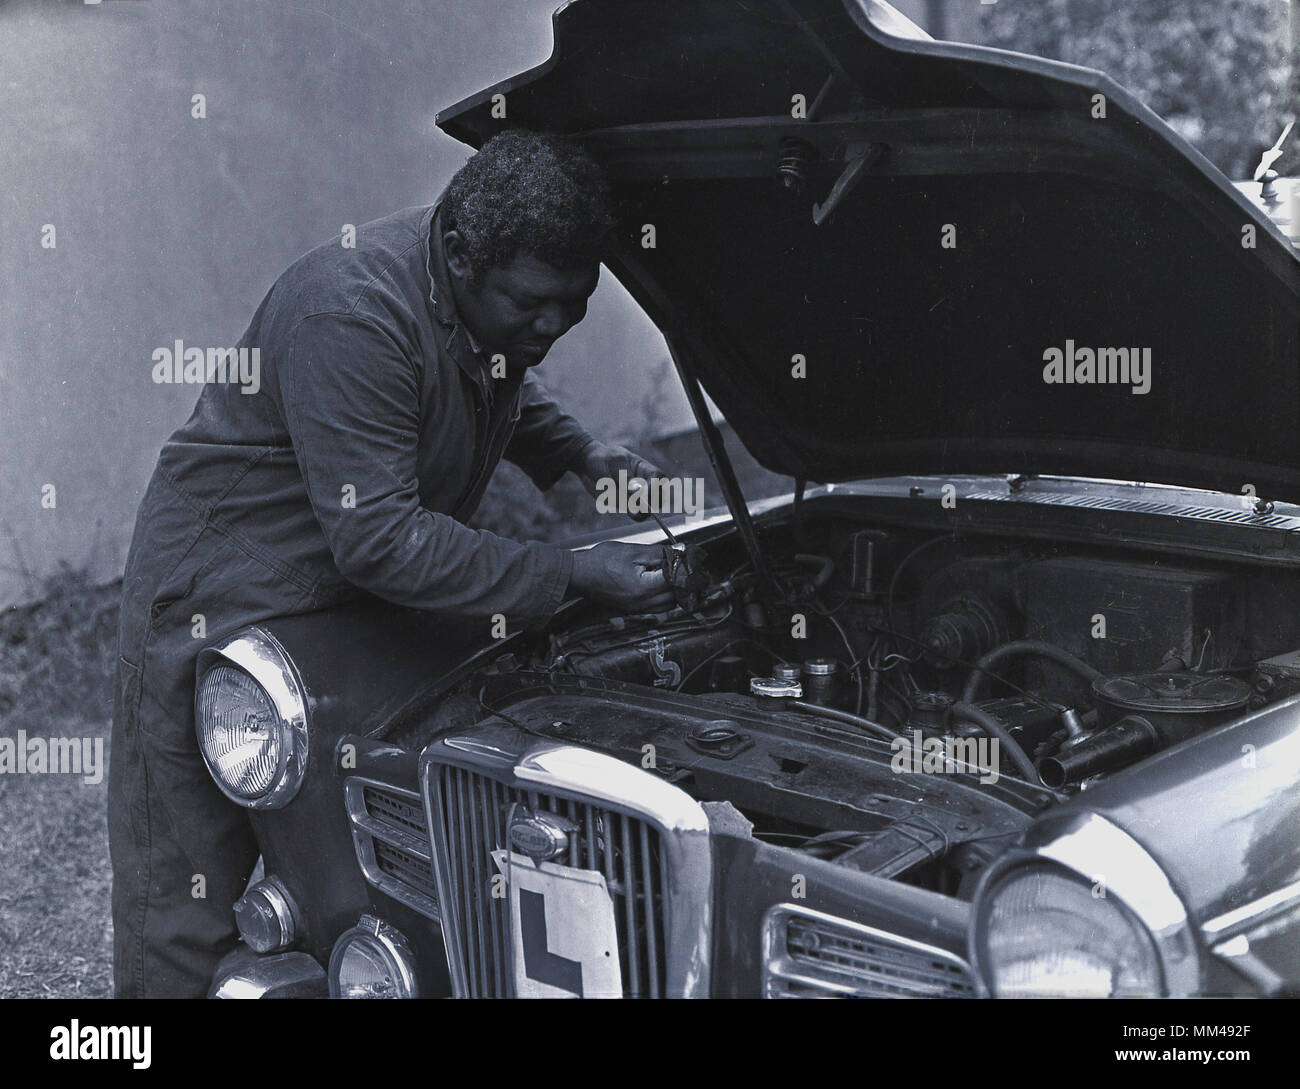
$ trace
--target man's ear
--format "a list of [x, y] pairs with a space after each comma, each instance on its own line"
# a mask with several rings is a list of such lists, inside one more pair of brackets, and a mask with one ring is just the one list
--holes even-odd
[[473, 269], [467, 253], [467, 248], [463, 236], [457, 230], [450, 230], [443, 235], [443, 245], [446, 262], [449, 271], [456, 279], [469, 283], [473, 277]]

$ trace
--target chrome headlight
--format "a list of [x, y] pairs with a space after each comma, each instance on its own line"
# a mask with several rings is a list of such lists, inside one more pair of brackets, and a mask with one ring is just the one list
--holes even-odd
[[337, 940], [331, 955], [329, 969], [329, 985], [331, 998], [418, 998], [418, 989], [411, 952], [403, 934], [372, 916], [362, 916], [357, 926], [347, 931]]
[[1193, 995], [1200, 991], [1201, 967], [1199, 948], [1184, 905], [1155, 858], [1127, 832], [1098, 813], [1076, 812], [1042, 820], [1027, 832], [1023, 845], [998, 859], [982, 877], [971, 913], [970, 948], [972, 962], [987, 992], [999, 997], [1124, 997]]
[[978, 912], [976, 947], [987, 986], [996, 997], [1152, 997], [1161, 995], [1160, 968], [1153, 944], [1140, 923], [1113, 897], [1101, 896], [1094, 885], [1053, 864], [1035, 864], [1010, 871], [988, 890]]
[[215, 782], [229, 798], [246, 807], [263, 809], [278, 808], [288, 803], [298, 790], [305, 772], [308, 744], [306, 702], [302, 685], [284, 648], [268, 633], [256, 627], [247, 629], [200, 653], [195, 701], [195, 721], [199, 750]]

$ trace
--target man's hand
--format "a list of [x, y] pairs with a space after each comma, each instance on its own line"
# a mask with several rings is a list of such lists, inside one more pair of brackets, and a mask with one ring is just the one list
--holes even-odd
[[[600, 480], [605, 479], [617, 482], [619, 470], [625, 470], [629, 480], [636, 478], [646, 480], [667, 475], [662, 469], [623, 446], [593, 441], [580, 454], [573, 469], [590, 495], [600, 498]], [[628, 513], [636, 522], [648, 518], [648, 512]]]
[[657, 545], [634, 545], [616, 542], [604, 542], [574, 553], [570, 588], [582, 596], [623, 608], [630, 612], [649, 612], [664, 611], [675, 603], [662, 569], [663, 549]]

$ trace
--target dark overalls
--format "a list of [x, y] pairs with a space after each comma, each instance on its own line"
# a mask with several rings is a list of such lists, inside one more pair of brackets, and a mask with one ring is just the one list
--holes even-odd
[[260, 349], [258, 383], [208, 382], [188, 422], [166, 442], [138, 513], [124, 577], [109, 789], [116, 989], [119, 996], [202, 996], [217, 962], [236, 941], [231, 904], [242, 892], [259, 853], [244, 809], [227, 800], [210, 778], [197, 749], [193, 712], [195, 658], [202, 647], [250, 623], [323, 608], [366, 593], [407, 606], [465, 616], [505, 614], [512, 629], [546, 620], [564, 598], [573, 563], [567, 550], [536, 543], [522, 544], [464, 527], [502, 455], [521, 466], [541, 489], [561, 477], [591, 437], [555, 405], [531, 375], [494, 380], [455, 314], [434, 206], [405, 210], [358, 228], [355, 249], [332, 242], [307, 253], [280, 277], [263, 300], [239, 346]]

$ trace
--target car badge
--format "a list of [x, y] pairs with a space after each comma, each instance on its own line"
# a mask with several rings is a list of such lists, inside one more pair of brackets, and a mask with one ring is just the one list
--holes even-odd
[[538, 813], [519, 809], [509, 827], [509, 839], [511, 847], [538, 862], [554, 859], [568, 848], [570, 832], [578, 828], [572, 822], [548, 813]]

